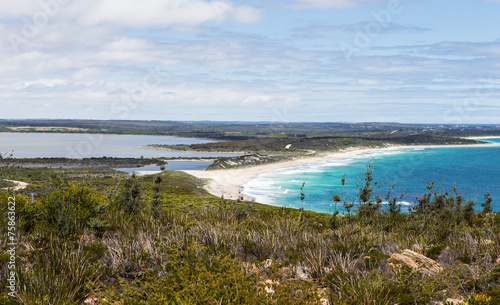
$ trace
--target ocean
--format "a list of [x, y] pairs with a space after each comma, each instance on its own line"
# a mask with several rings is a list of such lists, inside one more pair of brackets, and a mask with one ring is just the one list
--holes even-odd
[[[490, 193], [493, 200], [492, 206], [495, 211], [500, 211], [500, 146], [485, 146], [483, 147], [442, 147], [419, 149], [407, 148], [395, 151], [380, 152], [352, 158], [315, 163], [264, 174], [244, 185], [244, 193], [255, 198], [259, 202], [277, 206], [300, 208], [313, 211], [331, 213], [335, 208], [332, 196], [337, 194], [349, 201], [355, 200], [358, 192], [357, 182], [362, 183], [368, 163], [374, 165], [373, 177], [376, 182], [374, 193], [384, 197], [395, 183], [393, 194], [397, 195], [403, 211], [413, 204], [416, 198], [427, 192], [428, 182], [435, 181], [435, 191], [451, 191], [454, 185], [464, 198], [476, 201], [479, 209], [486, 193]], [[300, 201], [300, 187], [305, 183], [303, 190], [305, 197], [304, 202]], [[491, 138], [483, 141], [500, 143], [500, 138]], [[340, 202], [336, 208], [342, 213], [343, 207]], [[340, 182], [345, 174], [345, 186]]]

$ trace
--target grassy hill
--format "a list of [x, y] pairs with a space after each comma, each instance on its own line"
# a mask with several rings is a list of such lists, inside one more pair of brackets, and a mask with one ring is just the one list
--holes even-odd
[[[109, 170], [51, 170], [10, 168], [0, 171], [2, 177], [14, 176], [28, 180], [31, 184], [17, 194], [0, 193], [2, 215], [7, 215], [9, 196], [16, 199], [16, 299], [8, 297], [8, 284], [2, 276], [0, 304], [57, 304], [81, 304], [84, 300], [98, 304], [321, 304], [327, 300], [332, 304], [424, 304], [449, 298], [458, 298], [471, 304], [498, 304], [500, 300], [500, 214], [487, 211], [488, 201], [484, 200], [485, 212], [476, 212], [453, 190], [443, 193], [430, 188], [428, 193], [418, 200], [412, 213], [400, 214], [396, 206], [384, 211], [370, 195], [370, 184], [362, 186], [360, 200], [348, 215], [331, 215], [217, 198], [202, 190], [203, 181], [180, 172], [169, 172], [143, 177], [132, 177]], [[423, 263], [414, 265], [399, 259], [410, 252], [403, 250], [411, 250], [416, 254], [434, 261], [429, 268]], [[0, 258], [0, 273], [8, 274], [8, 246], [3, 242]], [[3, 236], [7, 236], [8, 219], [2, 216], [0, 226]], [[30, 195], [33, 191], [37, 194], [33, 203]]]

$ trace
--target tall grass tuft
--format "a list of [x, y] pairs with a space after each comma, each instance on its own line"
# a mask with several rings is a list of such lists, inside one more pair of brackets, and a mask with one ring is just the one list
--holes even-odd
[[18, 272], [20, 285], [19, 290], [19, 301], [24, 304], [77, 304], [81, 302], [92, 293], [101, 274], [101, 270], [99, 266], [91, 263], [91, 259], [84, 253], [82, 245], [74, 246], [65, 242], [54, 238], [49, 243], [45, 249], [34, 250], [29, 257], [30, 265], [26, 266], [19, 266]]

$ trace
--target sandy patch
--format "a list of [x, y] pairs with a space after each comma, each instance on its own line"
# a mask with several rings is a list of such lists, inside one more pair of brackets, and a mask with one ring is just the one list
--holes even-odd
[[478, 140], [485, 139], [493, 139], [500, 138], [500, 136], [482, 136], [478, 137], [467, 137], [463, 139], [474, 139], [472, 140], [476, 139]]
[[[16, 191], [18, 190], [25, 189], [29, 184], [25, 182], [13, 180], [3, 179], [10, 182], [13, 182], [15, 185], [12, 189]], [[2, 188], [5, 189], [10, 189], [8, 188]]]
[[139, 175], [143, 176], [146, 175], [151, 175], [160, 173], [163, 171], [135, 171], [136, 174]]
[[53, 127], [49, 126], [45, 127], [33, 126], [18, 126], [16, 127], [9, 127], [11, 130], [16, 131], [30, 130], [31, 131], [41, 131], [45, 132], [50, 131], [52, 132], [57, 131], [85, 131], [89, 129], [78, 128], [72, 127]]

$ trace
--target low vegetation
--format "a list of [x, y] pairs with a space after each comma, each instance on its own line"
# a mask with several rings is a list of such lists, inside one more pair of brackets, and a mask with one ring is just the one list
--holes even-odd
[[320, 136], [312, 136], [304, 134], [303, 136], [299, 135], [291, 135], [277, 138], [271, 137], [229, 141], [225, 142], [221, 142], [185, 145], [155, 145], [155, 147], [162, 147], [170, 149], [179, 150], [209, 151], [220, 152], [308, 152], [312, 150], [317, 151], [333, 151], [353, 147], [383, 147], [387, 145], [437, 145], [460, 144], [478, 144], [478, 141], [458, 138], [440, 136], [424, 135], [369, 135], [333, 136], [326, 135]]
[[166, 161], [155, 158], [124, 158], [103, 157], [99, 158], [84, 158], [80, 159], [58, 158], [32, 158], [0, 159], [0, 167], [11, 166], [26, 168], [47, 168], [72, 169], [70, 168], [79, 169], [84, 169], [88, 168], [97, 169], [127, 168], [152, 165], [165, 165]]
[[[500, 214], [492, 212], [489, 196], [479, 203], [466, 201], [453, 189], [439, 192], [431, 182], [428, 187], [428, 193], [417, 199], [410, 212], [402, 214], [395, 203], [385, 209], [373, 194], [372, 167], [368, 166], [356, 203], [344, 202], [342, 196], [334, 196], [335, 202], [349, 208], [349, 213], [329, 215], [239, 201], [223, 200], [206, 193], [202, 188], [202, 181], [180, 172], [164, 172], [153, 176], [137, 177], [121, 174], [112, 177], [111, 171], [67, 170], [48, 170], [49, 182], [38, 180], [38, 169], [17, 169], [16, 175], [31, 179], [28, 188], [15, 194], [4, 191], [0, 192], [1, 213], [6, 216], [8, 196], [16, 198], [17, 257], [16, 261], [17, 285], [15, 298], [8, 297], [6, 277], [2, 276], [0, 286], [0, 304], [81, 304], [85, 301], [92, 304], [323, 304], [328, 301], [332, 304], [427, 304], [452, 298], [473, 304], [500, 304]], [[434, 261], [431, 269], [402, 263], [395, 258], [403, 252]], [[9, 257], [5, 242], [0, 253], [0, 273], [6, 275]], [[6, 236], [7, 218], [0, 218], [1, 235]], [[15, 168], [7, 168], [0, 174], [7, 179]], [[30, 195], [34, 190], [38, 192], [33, 201]], [[307, 187], [301, 194], [307, 199]], [[394, 194], [388, 194], [389, 202]]]

